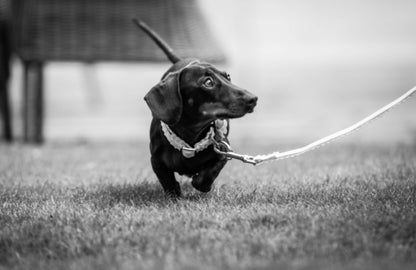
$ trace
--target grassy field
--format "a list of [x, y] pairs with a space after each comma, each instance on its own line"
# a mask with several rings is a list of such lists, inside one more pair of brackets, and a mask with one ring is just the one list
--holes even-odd
[[[413, 269], [416, 265], [416, 145], [396, 145], [392, 146], [335, 144], [294, 159], [254, 167], [233, 161], [223, 170], [213, 191], [206, 195], [193, 190], [187, 178], [180, 178], [184, 191], [184, 198], [176, 202], [165, 198], [149, 165], [147, 143], [90, 143], [81, 141], [76, 143], [49, 143], [42, 147], [15, 145], [0, 145], [0, 268], [48, 269], [293, 269]], [[261, 146], [250, 149], [241, 145], [236, 148], [253, 153], [270, 151], [270, 147]]]

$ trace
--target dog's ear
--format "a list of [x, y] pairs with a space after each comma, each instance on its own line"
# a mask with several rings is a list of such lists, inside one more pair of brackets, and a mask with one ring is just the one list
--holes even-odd
[[179, 80], [179, 72], [170, 74], [161, 81], [148, 92], [144, 98], [153, 114], [154, 117], [161, 120], [167, 124], [174, 124], [178, 122], [182, 114], [182, 98], [180, 93]]

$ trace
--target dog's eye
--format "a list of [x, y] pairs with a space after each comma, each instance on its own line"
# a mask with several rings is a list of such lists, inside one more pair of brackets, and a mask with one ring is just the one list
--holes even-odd
[[226, 78], [228, 81], [232, 81], [231, 80], [230, 74], [226, 73]]
[[210, 77], [206, 79], [203, 84], [204, 84], [205, 87], [209, 88], [213, 88], [214, 86], [214, 80], [213, 82], [212, 77], [211, 79]]

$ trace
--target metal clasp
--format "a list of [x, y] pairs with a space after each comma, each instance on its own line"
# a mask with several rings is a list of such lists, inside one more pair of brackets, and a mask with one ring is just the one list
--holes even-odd
[[181, 151], [183, 156], [186, 158], [191, 158], [195, 156], [196, 150], [195, 148], [182, 147]]
[[[225, 156], [230, 159], [236, 159], [249, 164], [255, 165], [259, 162], [252, 157], [251, 156], [238, 154], [233, 151], [231, 147], [227, 142], [223, 141], [219, 142], [213, 139], [212, 139], [214, 146], [214, 151], [219, 154], [221, 154]], [[225, 148], [225, 151], [221, 150]]]

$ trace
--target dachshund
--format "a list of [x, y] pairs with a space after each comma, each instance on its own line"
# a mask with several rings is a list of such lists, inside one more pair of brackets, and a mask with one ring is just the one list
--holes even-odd
[[213, 139], [228, 143], [229, 119], [241, 117], [252, 112], [257, 103], [257, 97], [248, 91], [233, 84], [228, 73], [220, 70], [211, 64], [192, 58], [180, 59], [163, 39], [143, 22], [135, 19], [133, 21], [155, 42], [166, 55], [173, 65], [165, 72], [160, 81], [145, 95], [144, 99], [151, 111], [153, 117], [150, 129], [150, 147], [152, 168], [164, 190], [166, 194], [176, 198], [181, 196], [181, 188], [175, 178], [174, 171], [192, 178], [192, 186], [200, 192], [209, 192], [214, 181], [217, 177], [227, 161], [226, 157], [214, 151]]

